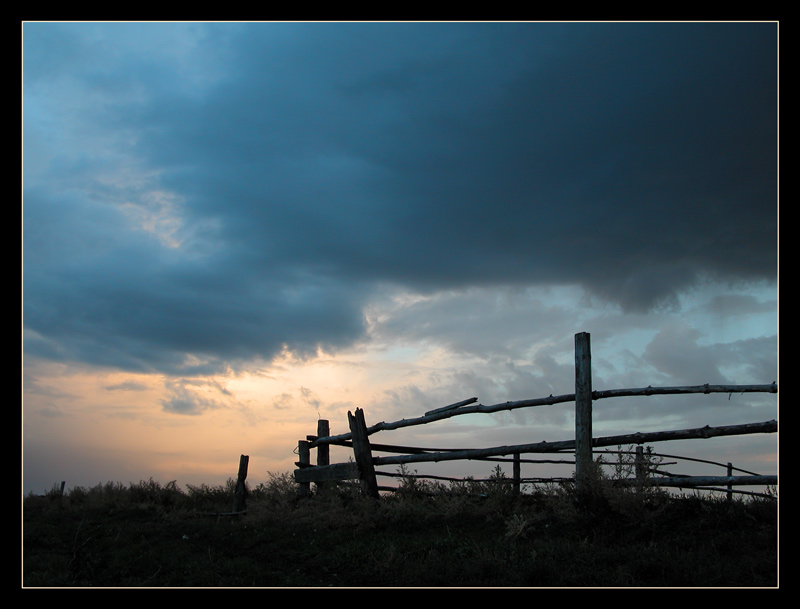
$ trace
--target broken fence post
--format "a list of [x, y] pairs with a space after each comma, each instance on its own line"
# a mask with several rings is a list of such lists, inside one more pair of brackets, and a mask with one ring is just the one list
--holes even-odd
[[242, 512], [245, 510], [246, 504], [246, 487], [245, 483], [249, 460], [249, 456], [245, 455], [241, 455], [240, 460], [236, 486], [234, 494], [234, 499], [232, 511], [233, 513]]

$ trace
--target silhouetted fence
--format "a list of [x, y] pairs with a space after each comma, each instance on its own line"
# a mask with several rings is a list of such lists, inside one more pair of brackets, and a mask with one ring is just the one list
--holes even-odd
[[[628, 434], [604, 437], [592, 437], [592, 403], [597, 400], [627, 396], [760, 392], [777, 393], [777, 384], [759, 385], [706, 385], [681, 387], [653, 387], [592, 391], [590, 335], [584, 332], [575, 335], [575, 393], [489, 405], [476, 404], [478, 398], [472, 398], [430, 411], [419, 417], [389, 423], [381, 422], [368, 428], [362, 409], [356, 408], [355, 414], [348, 412], [349, 433], [330, 437], [328, 420], [319, 420], [316, 434], [299, 441], [297, 468], [293, 473], [301, 495], [309, 495], [311, 482], [321, 487], [328, 481], [355, 479], [360, 481], [363, 493], [377, 498], [382, 487], [377, 484], [377, 475], [394, 475], [377, 471], [374, 466], [458, 460], [495, 460], [499, 457], [513, 455], [513, 480], [518, 489], [521, 481], [520, 463], [534, 461], [521, 459], [521, 454], [574, 452], [575, 480], [579, 490], [585, 482], [593, 464], [593, 449], [609, 446], [637, 445], [636, 477], [620, 483], [637, 483], [646, 475], [644, 458], [640, 450], [643, 443], [777, 432], [777, 420], [747, 424]], [[522, 408], [575, 402], [575, 439], [476, 449], [445, 449], [413, 447], [371, 443], [369, 437], [377, 432], [424, 424], [470, 413], [491, 413]], [[727, 476], [691, 476], [665, 475], [647, 478], [648, 485], [656, 486], [690, 488], [726, 487], [730, 493], [732, 486], [777, 486], [777, 476], [752, 474], [734, 477], [732, 465], [728, 464]], [[352, 447], [353, 461], [330, 464], [330, 445]], [[395, 456], [374, 456], [372, 451], [400, 453]], [[317, 464], [311, 464], [310, 451], [314, 447], [317, 451]]]

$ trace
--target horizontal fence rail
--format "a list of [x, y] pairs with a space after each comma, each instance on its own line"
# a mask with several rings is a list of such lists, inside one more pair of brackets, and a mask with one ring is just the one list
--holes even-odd
[[[741, 435], [756, 433], [773, 433], [777, 431], [777, 422], [773, 420], [768, 422], [716, 427], [705, 426], [701, 428], [629, 434], [597, 438], [592, 439], [592, 447], [615, 446], [625, 444], [641, 444], [649, 442], [672, 440], [707, 438], [720, 436]], [[544, 441], [536, 443], [449, 452], [442, 452], [390, 457], [373, 457], [374, 465], [405, 464], [409, 463], [472, 459], [521, 453], [546, 453], [574, 449], [576, 445], [575, 439], [555, 442]]]
[[[649, 478], [646, 483], [651, 486], [673, 487], [684, 488], [711, 486], [772, 486], [777, 485], [777, 475], [749, 475], [747, 476], [682, 476], [660, 477]], [[635, 484], [637, 480], [622, 480], [621, 484]]]
[[[591, 408], [594, 401], [612, 398], [650, 396], [654, 395], [778, 393], [777, 383], [749, 385], [704, 385], [669, 387], [648, 387], [596, 391], [591, 389], [591, 360], [588, 332], [575, 335], [576, 361], [576, 393], [483, 405], [474, 397], [429, 411], [421, 416], [388, 423], [383, 422], [367, 427], [362, 409], [356, 409], [355, 415], [347, 413], [351, 432], [334, 436], [328, 435], [328, 421], [319, 421], [317, 435], [309, 436], [298, 444], [299, 460], [294, 474], [302, 495], [310, 493], [310, 482], [322, 485], [328, 480], [359, 479], [366, 494], [377, 497], [379, 488], [375, 480], [376, 475], [388, 475], [374, 470], [375, 466], [462, 460], [491, 459], [509, 455], [514, 455], [515, 478], [519, 479], [519, 455], [525, 453], [560, 453], [574, 450], [577, 484], [581, 486], [582, 474], [592, 460], [592, 448], [653, 442], [778, 432], [777, 420], [745, 424], [650, 432], [642, 432], [604, 437], [593, 437], [591, 431]], [[501, 412], [515, 409], [559, 404], [575, 401], [576, 415], [576, 439], [551, 442], [541, 442], [485, 448], [459, 449], [424, 448], [371, 443], [368, 437], [378, 432], [425, 424], [467, 414]], [[777, 476], [763, 476], [759, 475], [733, 476], [729, 465], [728, 476], [692, 476], [668, 475], [647, 478], [647, 483], [654, 486], [676, 487], [741, 486], [777, 486]], [[330, 445], [351, 447], [354, 452], [355, 462], [328, 464], [328, 449]], [[317, 448], [317, 465], [310, 464], [309, 448]], [[373, 456], [373, 451], [399, 453], [394, 456]], [[626, 481], [615, 481], [623, 485], [641, 482], [633, 479]]]
[[[548, 397], [504, 402], [491, 405], [458, 406], [458, 404], [475, 402], [478, 398], [472, 398], [459, 403], [429, 412], [422, 416], [388, 423], [380, 422], [367, 428], [367, 434], [372, 435], [378, 432], [425, 424], [465, 414], [482, 413], [493, 413], [521, 408], [551, 405], [575, 401], [575, 393]], [[777, 383], [750, 385], [709, 385], [665, 387], [652, 387], [604, 390], [592, 392], [592, 400], [633, 396], [722, 393], [733, 394], [758, 392], [763, 393], [778, 393]], [[352, 433], [345, 433], [340, 435], [315, 438], [310, 445], [311, 449], [322, 443], [339, 444], [352, 438]]]
[[611, 398], [631, 396], [642, 396], [675, 394], [720, 393], [736, 394], [745, 393], [777, 393], [777, 384], [774, 382], [770, 384], [750, 385], [709, 385], [677, 387], [655, 387], [649, 386], [645, 388], [627, 389], [615, 389], [592, 392], [592, 399], [597, 400], [605, 398]]

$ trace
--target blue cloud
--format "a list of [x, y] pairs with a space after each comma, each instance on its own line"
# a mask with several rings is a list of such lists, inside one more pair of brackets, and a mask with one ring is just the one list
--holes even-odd
[[29, 352], [136, 370], [206, 373], [252, 358], [268, 359], [288, 348], [301, 355], [348, 345], [364, 335], [363, 308], [377, 287], [389, 284], [423, 291], [493, 285], [578, 285], [629, 310], [644, 311], [666, 302], [704, 276], [774, 281], [777, 271], [777, 24], [79, 24], [37, 23], [24, 25], [24, 320], [32, 335]]

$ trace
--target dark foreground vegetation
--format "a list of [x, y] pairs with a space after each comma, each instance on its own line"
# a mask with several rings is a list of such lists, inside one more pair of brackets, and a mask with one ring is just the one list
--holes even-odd
[[373, 500], [361, 496], [356, 488], [339, 485], [318, 490], [311, 498], [299, 499], [291, 476], [270, 474], [268, 481], [248, 489], [246, 515], [229, 515], [235, 484], [180, 488], [173, 482], [164, 486], [151, 480], [125, 486], [115, 483], [27, 497], [23, 499], [23, 548], [22, 583], [24, 587], [678, 587], [777, 587], [778, 522], [776, 497], [725, 500], [724, 496], [677, 495], [651, 489], [619, 489], [603, 478], [589, 497], [578, 500], [570, 484], [533, 487], [518, 496], [500, 473], [489, 482], [466, 481], [445, 487], [409, 476], [402, 479], [398, 492]]

